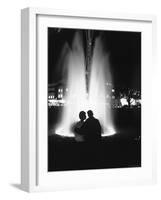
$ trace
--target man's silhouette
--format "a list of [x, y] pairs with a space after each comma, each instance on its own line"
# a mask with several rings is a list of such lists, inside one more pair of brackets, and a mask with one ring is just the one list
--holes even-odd
[[88, 118], [84, 123], [81, 128], [81, 132], [84, 134], [85, 140], [85, 141], [90, 142], [96, 142], [100, 141], [101, 137], [101, 132], [102, 130], [99, 120], [94, 117], [93, 115], [93, 111], [91, 110], [90, 110], [86, 113], [88, 114]]

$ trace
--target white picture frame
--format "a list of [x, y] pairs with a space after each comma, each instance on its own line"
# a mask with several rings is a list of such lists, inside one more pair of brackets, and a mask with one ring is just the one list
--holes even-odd
[[[156, 183], [156, 155], [155, 132], [152, 137], [151, 132], [153, 129], [153, 120], [150, 113], [153, 106], [152, 97], [148, 96], [151, 86], [148, 80], [151, 76], [151, 70], [155, 67], [156, 33], [156, 20], [155, 16], [149, 15], [143, 15], [117, 14], [97, 12], [93, 13], [82, 11], [66, 11], [38, 8], [26, 8], [22, 10], [21, 17], [21, 186], [23, 190], [31, 192], [36, 191], [51, 191], [64, 189], [105, 187], [126, 184], [124, 185], [149, 184]], [[148, 133], [144, 135], [145, 143], [142, 150], [143, 162], [143, 166], [138, 169], [126, 169], [91, 170], [62, 172], [53, 172], [53, 174], [48, 175], [47, 170], [45, 173], [46, 165], [45, 160], [47, 143], [43, 142], [47, 140], [47, 133], [43, 134], [41, 130], [45, 130], [45, 120], [46, 114], [42, 117], [41, 112], [46, 113], [45, 109], [39, 107], [45, 107], [44, 102], [43, 96], [46, 92], [45, 86], [42, 84], [46, 81], [47, 69], [44, 65], [39, 65], [40, 62], [38, 56], [43, 54], [41, 63], [45, 63], [47, 55], [43, 52], [39, 51], [39, 47], [44, 47], [44, 43], [39, 44], [38, 32], [41, 31], [41, 37], [43, 37], [43, 32], [46, 27], [55, 23], [55, 26], [70, 27], [85, 27], [85, 25], [81, 22], [85, 20], [87, 21], [87, 27], [92, 27], [94, 23], [96, 27], [102, 29], [107, 22], [110, 21], [110, 26], [112, 30], [117, 30], [117, 26], [121, 30], [139, 30], [143, 32], [145, 39], [142, 48], [147, 52], [142, 51], [142, 56], [147, 57], [147, 60], [144, 60], [142, 71], [142, 76], [143, 84], [142, 90], [145, 91], [143, 97], [144, 103], [143, 114], [142, 112], [143, 127], [142, 132]], [[54, 18], [58, 19], [53, 22]], [[149, 124], [146, 128], [145, 124]], [[79, 22], [76, 24], [73, 22]]]

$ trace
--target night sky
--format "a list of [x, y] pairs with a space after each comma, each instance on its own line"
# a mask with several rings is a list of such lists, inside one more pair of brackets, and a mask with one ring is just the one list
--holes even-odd
[[[104, 48], [107, 53], [109, 53], [110, 63], [110, 70], [112, 75], [113, 83], [114, 87], [131, 88], [141, 90], [141, 32], [135, 32], [113, 31], [102, 31], [96, 30], [92, 33], [94, 33], [93, 40], [99, 35], [101, 34], [103, 41]], [[79, 29], [68, 29], [48, 28], [48, 83], [54, 83], [61, 82], [63, 78], [61, 71], [61, 63], [64, 63], [61, 59], [61, 54], [63, 48], [66, 42], [70, 48], [75, 33]], [[85, 30], [79, 30], [82, 36], [84, 49], [84, 51], [86, 47], [85, 38]]]

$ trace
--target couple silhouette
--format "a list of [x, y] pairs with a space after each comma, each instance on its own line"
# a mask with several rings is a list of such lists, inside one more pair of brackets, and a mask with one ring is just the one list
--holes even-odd
[[101, 135], [102, 129], [99, 120], [95, 118], [92, 110], [88, 110], [90, 111], [87, 111], [88, 118], [86, 120], [86, 113], [85, 111], [81, 111], [79, 114], [80, 121], [78, 121], [75, 125], [74, 129], [75, 137], [76, 141], [95, 142], [99, 142], [101, 139]]

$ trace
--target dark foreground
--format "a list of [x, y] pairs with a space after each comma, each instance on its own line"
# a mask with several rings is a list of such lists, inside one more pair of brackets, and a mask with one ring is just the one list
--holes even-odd
[[141, 149], [140, 140], [134, 139], [122, 139], [118, 136], [104, 137], [99, 144], [87, 144], [83, 142], [79, 143], [75, 142], [74, 138], [64, 138], [54, 135], [56, 136], [50, 136], [48, 142], [49, 140], [48, 165], [48, 171], [74, 170], [89, 169], [117, 168], [126, 167], [141, 167]]
[[[140, 110], [131, 111], [125, 110], [117, 111], [115, 119], [115, 125], [117, 132], [115, 135], [107, 137], [102, 137], [100, 144], [87, 144], [84, 142], [76, 142], [74, 138], [61, 137], [55, 134], [48, 136], [48, 171], [55, 171], [76, 170], [95, 169], [116, 168], [141, 167], [141, 115]], [[51, 114], [53, 115], [53, 111]]]

